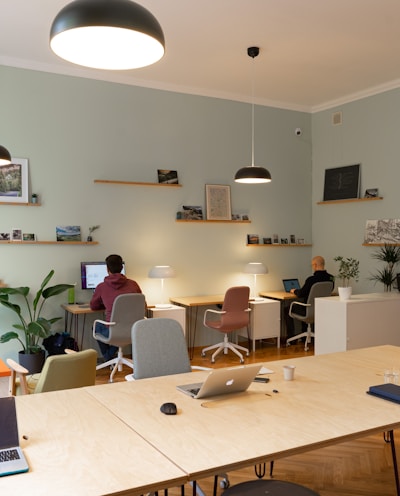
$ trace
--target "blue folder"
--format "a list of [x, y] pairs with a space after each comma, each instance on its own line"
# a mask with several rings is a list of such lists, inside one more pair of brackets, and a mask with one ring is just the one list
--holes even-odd
[[383, 384], [374, 386], [370, 386], [369, 390], [366, 392], [369, 394], [388, 400], [393, 402], [400, 403], [400, 385], [392, 384], [393, 383]]

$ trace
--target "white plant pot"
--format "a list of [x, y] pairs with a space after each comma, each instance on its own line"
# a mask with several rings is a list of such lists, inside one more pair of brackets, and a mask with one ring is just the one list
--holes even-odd
[[339, 297], [341, 301], [345, 301], [350, 299], [352, 294], [352, 287], [338, 287]]

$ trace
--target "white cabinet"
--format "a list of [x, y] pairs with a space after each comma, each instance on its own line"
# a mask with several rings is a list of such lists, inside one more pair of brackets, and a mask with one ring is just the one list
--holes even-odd
[[394, 292], [353, 295], [348, 301], [340, 301], [338, 297], [319, 298], [315, 300], [315, 355], [388, 344], [400, 346], [400, 332], [399, 328], [400, 318], [400, 292]]
[[166, 308], [161, 308], [153, 307], [148, 309], [148, 316], [152, 318], [169, 318], [178, 321], [181, 325], [184, 333], [186, 336], [186, 315], [185, 308], [180, 306], [172, 305]]
[[[256, 340], [272, 338], [277, 338], [277, 347], [280, 348], [280, 328], [281, 330], [280, 317], [281, 312], [280, 307], [280, 301], [264, 298], [260, 301], [252, 301], [248, 304], [251, 309], [250, 318], [250, 335], [252, 342], [252, 348], [255, 352], [255, 344]], [[243, 336], [247, 338], [247, 329], [238, 331], [238, 335]]]

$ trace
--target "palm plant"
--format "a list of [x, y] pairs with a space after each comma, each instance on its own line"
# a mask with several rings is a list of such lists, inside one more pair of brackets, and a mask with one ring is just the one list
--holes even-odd
[[371, 276], [370, 280], [383, 283], [386, 291], [390, 291], [394, 282], [396, 279], [396, 274], [395, 270], [396, 266], [400, 261], [400, 247], [393, 245], [386, 244], [370, 256], [375, 259], [383, 262], [386, 264], [383, 269], [379, 269], [376, 273]]
[[[5, 343], [13, 339], [17, 339], [21, 344], [26, 354], [39, 352], [42, 349], [40, 345], [40, 340], [49, 336], [53, 324], [62, 318], [58, 317], [47, 319], [40, 316], [44, 305], [47, 299], [53, 296], [58, 295], [74, 286], [70, 284], [60, 284], [50, 287], [46, 287], [55, 273], [52, 269], [42, 282], [40, 288], [32, 302], [29, 300], [30, 287], [24, 287], [11, 288], [5, 287], [0, 287], [0, 304], [15, 312], [20, 322], [12, 326], [23, 333], [24, 337], [22, 340], [19, 333], [14, 331], [9, 331], [0, 336], [0, 343]], [[26, 311], [24, 315], [21, 306], [10, 301], [9, 297], [14, 295], [22, 297]]]

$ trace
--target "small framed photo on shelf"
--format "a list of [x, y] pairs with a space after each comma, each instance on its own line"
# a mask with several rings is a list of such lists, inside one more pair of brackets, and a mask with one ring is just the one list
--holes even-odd
[[281, 244], [285, 245], [288, 244], [288, 238], [281, 238]]
[[247, 237], [247, 244], [259, 244], [259, 235], [257, 234], [248, 234]]
[[178, 179], [178, 175], [176, 170], [169, 170], [159, 169], [157, 170], [158, 174], [158, 182], [161, 184], [179, 184]]
[[290, 237], [290, 244], [296, 244], [296, 238], [294, 234], [291, 234]]
[[28, 159], [24, 158], [12, 158], [11, 164], [1, 165], [0, 168], [0, 202], [9, 203], [28, 203]]
[[22, 241], [22, 230], [18, 228], [13, 228], [11, 234], [11, 241]]
[[58, 242], [66, 242], [81, 241], [81, 230], [80, 226], [57, 226], [56, 229], [56, 238]]
[[241, 215], [239, 214], [232, 214], [232, 220], [235, 221], [240, 221], [241, 219]]
[[272, 239], [269, 237], [265, 238], [263, 238], [263, 243], [268, 245], [272, 244]]
[[247, 214], [243, 214], [241, 217], [241, 220], [244, 221], [249, 221], [249, 216]]
[[23, 233], [23, 241], [27, 241], [31, 242], [36, 241], [36, 235], [32, 233]]
[[2, 232], [4, 233], [0, 233], [0, 241], [10, 241], [11, 234], [9, 233], [11, 232]]
[[273, 242], [273, 244], [279, 244], [279, 238], [278, 234], [273, 234], [272, 240]]
[[206, 202], [207, 220], [231, 220], [232, 218], [231, 208], [230, 189], [230, 185], [206, 185]]
[[364, 198], [374, 198], [378, 197], [378, 188], [369, 188], [371, 189], [366, 189], [364, 196]]
[[297, 243], [298, 244], [302, 245], [306, 243], [305, 242], [304, 238], [298, 238]]
[[183, 206], [182, 218], [186, 220], [202, 220], [203, 218], [203, 214], [202, 207], [200, 206], [187, 206]]

